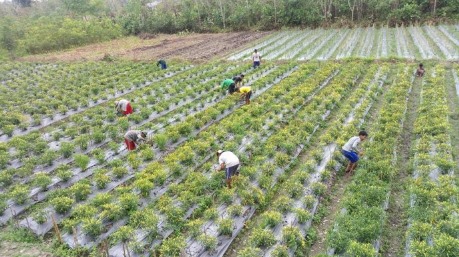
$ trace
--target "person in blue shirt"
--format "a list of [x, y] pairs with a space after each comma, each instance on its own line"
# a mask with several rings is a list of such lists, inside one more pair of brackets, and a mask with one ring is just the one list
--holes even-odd
[[157, 66], [158, 66], [162, 67], [160, 68], [164, 70], [165, 69], [167, 69], [167, 65], [165, 61], [166, 60], [161, 59], [157, 62]]

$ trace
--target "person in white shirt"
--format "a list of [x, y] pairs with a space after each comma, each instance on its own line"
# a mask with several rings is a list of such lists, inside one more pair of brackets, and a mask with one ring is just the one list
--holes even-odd
[[129, 101], [125, 99], [121, 99], [121, 100], [115, 102], [115, 108], [118, 114], [122, 116], [127, 116], [125, 115], [131, 114], [133, 113], [133, 109]]
[[346, 173], [352, 173], [356, 167], [359, 159], [359, 155], [361, 156], [363, 153], [362, 148], [361, 150], [360, 143], [362, 142], [366, 139], [368, 135], [366, 131], [360, 131], [358, 136], [355, 136], [349, 139], [347, 143], [342, 147], [342, 154], [350, 161], [346, 169]]
[[225, 169], [226, 173], [226, 180], [227, 186], [230, 190], [231, 188], [231, 184], [232, 178], [230, 178], [234, 175], [238, 175], [237, 172], [240, 163], [238, 157], [233, 153], [229, 151], [218, 150], [217, 152], [217, 156], [219, 161], [219, 168], [217, 168], [217, 172], [218, 171]]
[[257, 49], [255, 49], [253, 55], [252, 53], [253, 68], [256, 68], [260, 66], [261, 60], [261, 56], [258, 52]]

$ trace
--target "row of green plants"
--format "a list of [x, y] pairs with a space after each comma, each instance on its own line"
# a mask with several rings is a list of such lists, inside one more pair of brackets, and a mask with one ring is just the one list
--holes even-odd
[[[218, 113], [223, 113], [228, 110], [232, 110], [235, 106], [234, 102], [236, 102], [234, 98], [229, 97], [223, 100], [216, 105], [215, 108], [206, 109], [205, 111], [194, 116], [193, 115], [193, 119], [197, 121], [201, 120], [204, 117], [208, 116], [208, 113], [214, 113], [215, 111]], [[177, 151], [172, 152], [176, 154], [170, 154], [164, 159], [169, 165], [171, 170], [177, 175], [177, 172], [181, 172], [182, 161], [177, 161], [184, 157], [184, 156], [187, 151]], [[265, 83], [266, 84], [271, 82], [279, 75], [286, 72], [286, 71], [291, 70], [292, 66], [290, 65], [285, 65], [275, 72], [275, 74], [270, 74], [259, 80], [263, 80], [265, 82], [261, 82], [256, 85], [252, 85], [254, 89], [263, 87]], [[218, 117], [216, 116], [211, 118], [211, 120], [207, 120], [206, 123], [212, 124]], [[195, 150], [203, 149], [202, 143], [199, 143], [200, 147], [194, 147]], [[135, 181], [138, 179], [134, 179], [134, 181], [129, 181], [129, 184], [137, 184]], [[184, 162], [190, 166], [190, 159], [186, 159], [189, 160]], [[190, 152], [190, 147], [185, 148]], [[204, 115], [201, 117], [199, 114]], [[184, 145], [180, 148], [185, 147]], [[184, 122], [189, 122], [188, 120]]]
[[[314, 238], [314, 232], [309, 231], [309, 225], [317, 208], [314, 203], [318, 202], [326, 189], [321, 183], [328, 185], [337, 165], [335, 152], [326, 146], [338, 141], [338, 145], [350, 135], [355, 134], [356, 127], [359, 127], [360, 119], [366, 115], [365, 111], [371, 106], [379, 89], [379, 85], [374, 81], [380, 76], [377, 65], [373, 65], [368, 68], [368, 72], [346, 101], [337, 104], [339, 111], [332, 121], [326, 123], [327, 130], [321, 135], [313, 139], [310, 144], [314, 143], [315, 150], [310, 151], [310, 156], [298, 158], [306, 158], [304, 163], [294, 168], [285, 182], [280, 183], [275, 202], [284, 202], [281, 206], [272, 206], [261, 213], [254, 226], [249, 233], [249, 244], [239, 252], [239, 256], [259, 256], [260, 250], [253, 247], [258, 247], [252, 243], [257, 242], [263, 233], [270, 229], [274, 231], [274, 238], [265, 250], [272, 256], [288, 256], [289, 252], [295, 255], [304, 255], [308, 246]], [[380, 73], [387, 73], [388, 65], [381, 68]], [[319, 167], [322, 162], [327, 163], [322, 171]], [[355, 115], [351, 122], [346, 122], [350, 115]], [[323, 160], [327, 153], [331, 155], [329, 159]], [[277, 235], [281, 230], [283, 236]]]
[[[329, 128], [319, 137], [312, 135], [313, 138], [302, 142], [308, 148], [314, 142], [318, 149], [309, 150], [310, 154], [306, 157], [301, 156], [298, 158], [308, 158], [302, 164], [294, 166], [287, 178], [280, 179], [274, 188], [274, 193], [266, 192], [275, 196], [274, 204], [262, 212], [249, 233], [249, 243], [239, 252], [238, 256], [257, 256], [262, 252], [275, 256], [282, 256], [286, 254], [304, 255], [311, 237], [307, 236], [309, 232], [307, 227], [315, 211], [317, 199], [323, 196], [327, 188], [327, 184], [336, 165], [336, 161], [330, 161], [325, 170], [321, 172], [317, 170], [321, 162], [327, 162], [326, 157], [321, 148], [331, 143], [330, 138], [336, 138], [341, 132], [340, 128], [344, 125], [344, 120], [360, 99], [365, 94], [368, 87], [367, 79], [374, 76], [375, 66], [370, 68], [362, 81], [356, 85], [356, 77], [361, 76], [363, 67], [361, 63], [352, 69], [344, 71], [347, 75], [346, 79], [336, 79], [329, 87], [334, 90], [335, 98], [339, 95], [350, 98], [343, 101], [338, 101], [334, 103], [332, 108], [339, 108], [339, 112], [334, 117], [332, 121], [320, 126]], [[261, 231], [265, 232], [272, 230], [274, 235], [273, 239], [269, 245], [254, 245], [250, 240], [258, 237]], [[298, 160], [292, 158], [291, 165], [297, 164]], [[360, 108], [365, 109], [368, 105], [361, 105]], [[331, 92], [324, 92], [325, 98]], [[320, 128], [317, 124], [313, 131]], [[316, 179], [317, 175], [321, 179]], [[321, 119], [327, 119], [328, 116]]]
[[[73, 175], [71, 170], [79, 169], [85, 171], [90, 159], [89, 157], [95, 158], [100, 165], [106, 165], [104, 157], [106, 154], [104, 150], [108, 150], [103, 148], [101, 149], [99, 144], [97, 148], [91, 151], [89, 156], [84, 154], [74, 154], [74, 162], [70, 165], [62, 165], [55, 170], [54, 174], [65, 183], [71, 179]], [[155, 158], [156, 153], [151, 149], [146, 149], [141, 152], [143, 156], [135, 158], [129, 156], [126, 158], [119, 158], [112, 162], [115, 164], [108, 163], [108, 168], [121, 167], [120, 161], [122, 163], [127, 161], [132, 168], [137, 169], [143, 159], [144, 160], [149, 161]], [[89, 176], [93, 174], [98, 174], [101, 176], [95, 176], [96, 181], [94, 184], [98, 184], [98, 188], [104, 188], [110, 181], [117, 180], [121, 178], [128, 173], [127, 168], [120, 169], [116, 169], [116, 171], [120, 171], [125, 170], [121, 174], [115, 172], [108, 177], [107, 176], [106, 172], [97, 172], [97, 169], [92, 168], [92, 173], [87, 171], [85, 176]], [[167, 142], [168, 134], [164, 136], [158, 136], [152, 140], [159, 146], [160, 151], [164, 150]], [[40, 179], [40, 186], [45, 190], [51, 181], [51, 178], [42, 173], [36, 174]], [[207, 83], [195, 86], [196, 90], [197, 88], [213, 86], [214, 78]], [[199, 127], [187, 125], [187, 123], [192, 116], [189, 116], [188, 119], [176, 126], [180, 127], [183, 122], [191, 131]], [[115, 152], [119, 147], [119, 143], [114, 143]], [[240, 71], [244, 68], [239, 67], [235, 70], [231, 70], [231, 72]], [[188, 136], [188, 131], [184, 136], [182, 132], [178, 137], [184, 137]], [[14, 190], [18, 187], [25, 188], [26, 184], [21, 186], [16, 186]], [[177, 127], [171, 126], [168, 130], [173, 130]], [[219, 92], [213, 92], [219, 95], [224, 96]], [[32, 184], [38, 181], [36, 180], [31, 180]], [[148, 129], [147, 123], [144, 127], [144, 129]], [[259, 73], [255, 73], [255, 76], [259, 76]], [[97, 182], [100, 179], [105, 182]], [[197, 101], [196, 105], [201, 103]], [[127, 129], [126, 127], [123, 131]]]
[[450, 132], [452, 129], [448, 120], [449, 111], [447, 102], [446, 79], [446, 72], [443, 66], [437, 65], [425, 79], [422, 88], [419, 114], [414, 124], [414, 128], [417, 138], [413, 152], [415, 156], [413, 163], [414, 172], [413, 177], [409, 184], [408, 190], [410, 197], [410, 205], [408, 210], [409, 220], [407, 234], [407, 256], [455, 256], [459, 254], [459, 241], [457, 213], [459, 212], [457, 201], [459, 191], [458, 182], [456, 177], [457, 165], [453, 160], [452, 155]]
[[[309, 72], [304, 72], [304, 67], [300, 67], [299, 70], [265, 93], [262, 99], [257, 99], [257, 105], [248, 109], [237, 111], [234, 115], [223, 120], [221, 126], [231, 131], [238, 127], [237, 131], [233, 131], [236, 142], [226, 142], [225, 149], [240, 153], [244, 167], [242, 173], [238, 178], [233, 189], [228, 189], [220, 182], [224, 179], [222, 172], [218, 173], [212, 172], [210, 166], [216, 161], [212, 159], [202, 167], [203, 173], [190, 173], [185, 181], [175, 187], [169, 187], [169, 193], [160, 197], [154, 205], [148, 208], [155, 210], [160, 210], [160, 215], [168, 217], [164, 225], [176, 232], [183, 230], [191, 230], [190, 238], [199, 238], [204, 243], [216, 246], [217, 238], [202, 234], [201, 226], [214, 221], [218, 223], [219, 229], [222, 233], [231, 235], [233, 230], [233, 222], [231, 218], [222, 216], [219, 210], [223, 207], [235, 215], [240, 216], [247, 206], [259, 203], [263, 200], [262, 192], [253, 185], [256, 181], [256, 169], [244, 165], [251, 165], [252, 161], [247, 159], [246, 155], [251, 155], [254, 146], [265, 141], [269, 134], [276, 132], [282, 124], [282, 118], [288, 120], [293, 116], [292, 106], [288, 106], [292, 99], [297, 98], [302, 100], [316, 88], [317, 84], [301, 82]], [[172, 246], [172, 242], [179, 241], [181, 246], [186, 241], [183, 236], [178, 239], [173, 235], [161, 244], [159, 251], [168, 256], [172, 252], [181, 251], [180, 247]], [[247, 148], [251, 149], [249, 153], [239, 152], [239, 147], [243, 139], [248, 137], [253, 138]], [[336, 67], [331, 66], [319, 71], [324, 79], [330, 75]], [[177, 207], [181, 214], [178, 221], [170, 218], [170, 215]], [[256, 156], [261, 157], [263, 144], [258, 149]], [[190, 208], [195, 208], [189, 217], [184, 216]], [[299, 90], [294, 90], [290, 88], [304, 90], [302, 94], [298, 94]], [[245, 176], [245, 169], [252, 174]], [[207, 137], [209, 142], [213, 141], [212, 137]], [[211, 148], [216, 149], [220, 146], [216, 145]], [[309, 93], [304, 87], [310, 88]], [[254, 131], [247, 132], [247, 128]], [[252, 118], [255, 114], [257, 119]], [[147, 241], [153, 239], [149, 237]], [[272, 106], [278, 106], [273, 109]]]
[[[36, 67], [32, 64], [22, 64], [33, 66], [33, 71], [19, 74], [23, 76], [13, 76], [3, 82], [2, 88], [5, 94], [1, 101], [10, 118], [2, 120], [0, 129], [11, 138], [16, 129], [25, 131], [31, 127], [42, 125], [43, 118], [55, 119], [56, 114], [64, 115], [68, 112], [86, 108], [93, 102], [97, 103], [100, 99], [105, 100], [129, 89], [142, 86], [145, 82], [155, 80], [159, 77], [165, 76], [166, 71], [158, 69], [153, 63], [134, 63], [130, 62], [108, 63], [85, 62], [73, 64], [47, 65]], [[184, 68], [182, 65], [172, 66], [169, 72], [175, 72]]]
[[[304, 124], [300, 121], [305, 120], [310, 113], [318, 112], [311, 120], [312, 124], [320, 121], [324, 112], [331, 107], [323, 101], [331, 92], [336, 89], [333, 85], [335, 82], [316, 94], [304, 109], [302, 107], [308, 95], [312, 93], [311, 89], [316, 87], [321, 81], [320, 76], [326, 72], [327, 68], [324, 68], [319, 74], [303, 82], [298, 86], [290, 90], [287, 99], [293, 102], [283, 110], [288, 111], [295, 114], [293, 120], [284, 122], [289, 125], [269, 137], [264, 144], [251, 148], [247, 154], [251, 156], [251, 160], [244, 168], [243, 174], [247, 171], [247, 177], [242, 180], [241, 188], [235, 190], [236, 195], [231, 202], [227, 202], [221, 201], [216, 209], [220, 210], [222, 219], [218, 222], [214, 222], [213, 226], [217, 226], [219, 231], [226, 231], [226, 235], [234, 235], [237, 231], [233, 224], [233, 229], [222, 229], [223, 225], [236, 218], [233, 212], [237, 209], [236, 216], [240, 215], [240, 211], [244, 212], [248, 207], [253, 208], [266, 205], [272, 197], [273, 188], [276, 184], [285, 182], [291, 171], [288, 164], [295, 161], [297, 144], [290, 142], [304, 142], [310, 133], [314, 133], [314, 126], [308, 123]], [[356, 75], [343, 73], [346, 75], [339, 76], [333, 81], [346, 81]], [[287, 150], [281, 147], [272, 149], [268, 146], [283, 144], [279, 142], [286, 142]], [[286, 199], [282, 199], [273, 203], [274, 205], [285, 206]], [[228, 239], [218, 237], [218, 245], [222, 244], [221, 240], [226, 240]], [[250, 200], [252, 196], [261, 197], [262, 201], [254, 199]], [[246, 222], [250, 216], [245, 216], [242, 222]], [[243, 206], [242, 208], [236, 208], [240, 202]], [[349, 87], [353, 83], [344, 83]], [[296, 191], [299, 187], [295, 187], [292, 191]], [[251, 188], [247, 194], [246, 190], [247, 188]], [[212, 250], [205, 246], [203, 247], [207, 250]], [[304, 177], [307, 173], [299, 176]], [[205, 238], [209, 239], [209, 234]], [[273, 151], [266, 151], [268, 149]], [[204, 228], [201, 229], [205, 232]]]
[[407, 106], [407, 98], [411, 86], [409, 73], [413, 69], [398, 63], [394, 68], [397, 73], [389, 90], [383, 95], [382, 106], [379, 112], [379, 116], [369, 130], [371, 135], [365, 151], [366, 158], [362, 159], [350, 185], [347, 186], [341, 205], [342, 211], [338, 214], [333, 227], [329, 232], [326, 239], [327, 245], [336, 254], [345, 254], [363, 256], [377, 256], [377, 251], [373, 245], [379, 239], [386, 216], [384, 207], [391, 184], [391, 180], [397, 171], [395, 167], [396, 156], [394, 152], [398, 143], [398, 138], [402, 131], [402, 127]]
[[[136, 115], [130, 123], [128, 119], [117, 119], [114, 110], [109, 106], [103, 105], [92, 108], [80, 114], [73, 115], [69, 118], [69, 122], [48, 129], [49, 136], [46, 140], [42, 138], [40, 133], [36, 132], [25, 136], [16, 137], [9, 141], [5, 147], [16, 148], [16, 153], [9, 157], [10, 158], [18, 158], [23, 164], [23, 169], [15, 173], [22, 177], [28, 176], [34, 171], [42, 167], [51, 166], [61, 158], [70, 158], [77, 149], [83, 153], [87, 153], [97, 147], [101, 147], [101, 143], [108, 143], [111, 141], [119, 141], [127, 129], [142, 121], [148, 121], [152, 113], [155, 113], [154, 108], [149, 108], [144, 101], [142, 106], [139, 102], [142, 102], [145, 93], [144, 90], [148, 92], [151, 87], [147, 87], [142, 90], [127, 95], [131, 100], [136, 109], [142, 110], [132, 115]], [[46, 144], [60, 144], [59, 149], [55, 150]], [[8, 159], [8, 153], [5, 149], [0, 156], [4, 159]], [[161, 84], [156, 84], [151, 86], [158, 90], [162, 90]], [[112, 142], [111, 149], [117, 149], [118, 143]], [[189, 76], [190, 74], [178, 75], [179, 79]], [[102, 157], [96, 159], [103, 159], [104, 155], [95, 154]], [[171, 82], [166, 79], [164, 83]], [[207, 83], [207, 87], [211, 86]]]

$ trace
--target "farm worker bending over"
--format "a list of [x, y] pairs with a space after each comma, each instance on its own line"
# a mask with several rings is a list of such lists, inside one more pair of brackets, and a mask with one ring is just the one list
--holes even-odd
[[136, 145], [138, 145], [146, 141], [146, 133], [139, 130], [129, 130], [125, 135], [124, 137], [126, 146], [129, 151], [134, 150], [136, 149]]
[[242, 85], [242, 81], [244, 78], [244, 74], [239, 74], [241, 75], [234, 76], [232, 79], [237, 87], [243, 86]]
[[342, 154], [350, 161], [346, 169], [346, 173], [350, 172], [351, 173], [353, 172], [357, 165], [357, 163], [359, 159], [359, 155], [363, 154], [362, 150], [360, 147], [360, 143], [364, 141], [367, 137], [368, 135], [366, 131], [360, 131], [358, 136], [355, 136], [349, 139], [349, 140], [342, 148]]
[[252, 55], [253, 64], [253, 68], [256, 68], [260, 66], [261, 60], [261, 56], [258, 52], [257, 49], [255, 49], [253, 54]]
[[423, 69], [423, 64], [421, 63], [420, 65], [419, 63], [419, 67], [416, 72], [416, 76], [419, 77], [423, 77], [423, 76], [425, 72], [424, 67]]
[[242, 94], [242, 96], [245, 96], [245, 101], [247, 105], [250, 104], [250, 99], [252, 94], [251, 87], [249, 86], [241, 86], [243, 87], [236, 88], [236, 92], [238, 92]]
[[235, 82], [231, 79], [225, 79], [221, 84], [221, 88], [225, 90], [228, 89], [229, 94], [233, 94], [235, 91]]
[[239, 167], [240, 162], [239, 161], [238, 157], [233, 153], [229, 151], [218, 150], [217, 152], [217, 156], [219, 161], [220, 166], [216, 170], [219, 171], [225, 169], [226, 173], [226, 180], [227, 186], [230, 190], [231, 188], [231, 183], [232, 179], [231, 179], [233, 175], [238, 175], [237, 170]]
[[115, 108], [119, 115], [124, 116], [128, 115], [133, 113], [133, 109], [129, 101], [125, 99], [121, 99], [121, 100], [115, 102]]
[[167, 65], [165, 61], [165, 60], [160, 59], [157, 63], [157, 67], [158, 66], [162, 67], [160, 68], [164, 70], [165, 69], [167, 69]]

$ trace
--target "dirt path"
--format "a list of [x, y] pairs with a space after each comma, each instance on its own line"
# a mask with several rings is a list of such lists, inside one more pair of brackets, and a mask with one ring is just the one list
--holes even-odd
[[[326, 242], [326, 238], [329, 231], [332, 227], [335, 221], [335, 220], [341, 209], [341, 200], [345, 192], [346, 187], [352, 180], [352, 175], [344, 175], [335, 174], [334, 179], [330, 182], [333, 184], [329, 192], [331, 195], [329, 201], [320, 203], [325, 205], [319, 208], [327, 208], [327, 213], [321, 220], [319, 224], [314, 225], [312, 229], [318, 231], [316, 239], [310, 249], [308, 256], [316, 256], [320, 254], [326, 254], [327, 249]], [[375, 101], [368, 114], [366, 120], [361, 127], [366, 129], [378, 116], [379, 110], [381, 109], [384, 97], [384, 93], [388, 90], [384, 90], [382, 94]], [[383, 89], [392, 83], [392, 82], [384, 84]], [[389, 78], [386, 81], [391, 77], [391, 73], [388, 73]], [[335, 178], [339, 175], [338, 179]]]
[[447, 73], [447, 89], [446, 87], [448, 98], [448, 104], [450, 113], [449, 117], [449, 121], [451, 125], [451, 129], [450, 133], [451, 137], [451, 142], [453, 154], [453, 158], [456, 162], [458, 169], [459, 167], [459, 129], [458, 131], [459, 125], [459, 97], [456, 91], [455, 84], [452, 73], [453, 71]]
[[315, 228], [317, 232], [317, 239], [310, 249], [309, 256], [315, 256], [322, 253], [326, 253], [326, 245], [325, 245], [327, 234], [333, 225], [336, 217], [339, 212], [341, 206], [340, 201], [345, 191], [346, 186], [350, 183], [352, 177], [349, 175], [341, 176], [337, 178], [331, 190], [330, 200], [326, 203], [322, 202], [321, 204], [325, 204], [320, 208], [326, 208], [328, 214], [321, 220], [320, 224], [316, 225]]
[[0, 242], [0, 257], [14, 257], [18, 256], [23, 257], [53, 257], [54, 255], [41, 249], [40, 248], [39, 246], [32, 244], [23, 243], [7, 242]]
[[100, 60], [107, 54], [116, 58], [135, 60], [154, 61], [160, 58], [171, 59], [182, 59], [194, 61], [207, 61], [211, 59], [221, 57], [231, 52], [234, 52], [245, 47], [250, 43], [270, 34], [272, 32], [257, 32], [248, 31], [244, 32], [205, 34], [169, 35], [163, 34], [157, 35], [149, 39], [141, 39], [137, 37], [129, 37], [91, 45], [76, 48], [55, 53], [29, 56], [19, 59], [23, 61], [70, 61], [93, 60]]
[[398, 156], [397, 163], [397, 167], [398, 171], [392, 181], [391, 193], [389, 200], [389, 207], [387, 211], [388, 218], [383, 230], [382, 242], [382, 246], [381, 250], [383, 255], [388, 257], [397, 256], [402, 256], [403, 251], [405, 244], [405, 236], [407, 225], [407, 213], [406, 213], [408, 202], [406, 191], [406, 185], [407, 181], [410, 177], [410, 170], [411, 164], [410, 160], [412, 143], [415, 138], [413, 131], [418, 109], [420, 102], [420, 98], [422, 83], [421, 79], [416, 78], [413, 85], [407, 104], [407, 111], [403, 127], [403, 131], [399, 141], [397, 152]]

